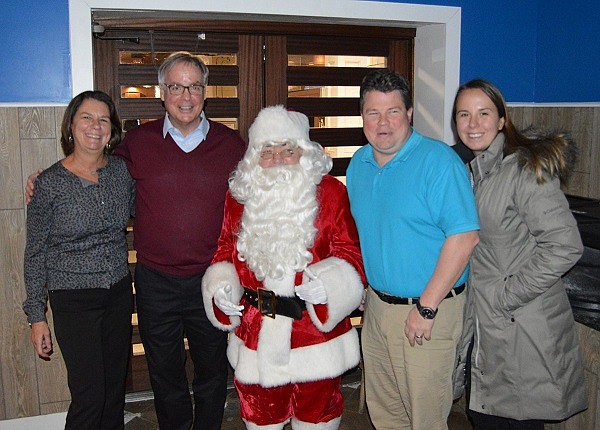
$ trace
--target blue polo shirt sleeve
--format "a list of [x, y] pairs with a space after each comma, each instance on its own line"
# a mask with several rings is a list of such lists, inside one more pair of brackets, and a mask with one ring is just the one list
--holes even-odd
[[440, 166], [438, 171], [431, 175], [427, 189], [429, 194], [428, 202], [432, 218], [437, 226], [443, 231], [446, 237], [479, 229], [477, 211], [472, 188], [465, 167], [460, 160], [451, 160], [455, 157], [450, 157], [450, 161]]

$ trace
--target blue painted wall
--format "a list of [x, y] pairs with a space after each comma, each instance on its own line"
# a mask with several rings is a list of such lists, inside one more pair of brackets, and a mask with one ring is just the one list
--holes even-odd
[[[479, 0], [386, 0], [393, 2], [455, 6], [462, 8], [461, 81], [483, 77], [497, 84], [510, 102], [600, 102], [600, 2], [596, 0], [574, 0], [566, 4], [561, 0], [507, 0], [499, 2], [483, 2]], [[0, 20], [0, 102], [34, 103], [68, 102], [71, 96], [71, 79], [68, 22], [68, 0], [15, 0], [4, 2]]]
[[69, 36], [68, 0], [14, 0], [3, 2], [0, 14], [0, 102], [62, 102], [69, 101], [71, 97], [71, 82]]
[[496, 2], [476, 0], [386, 0], [391, 2], [453, 6], [461, 7], [462, 28], [461, 41], [461, 83], [479, 76], [490, 80], [500, 88], [508, 102], [558, 103], [563, 102], [600, 102], [600, 1], [596, 0], [506, 0]]
[[600, 102], [600, 0], [577, 0], [566, 2], [562, 0], [543, 0], [540, 8], [537, 32], [538, 36], [535, 89], [535, 102], [590, 101]]

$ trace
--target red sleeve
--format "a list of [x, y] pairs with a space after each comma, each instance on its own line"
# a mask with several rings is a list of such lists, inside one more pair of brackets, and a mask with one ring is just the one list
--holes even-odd
[[323, 178], [323, 186], [321, 190], [322, 195], [319, 196], [321, 217], [320, 233], [329, 235], [330, 240], [323, 241], [323, 246], [329, 245], [329, 250], [323, 254], [321, 254], [322, 250], [318, 254], [337, 257], [346, 261], [356, 269], [361, 278], [362, 283], [366, 285], [366, 276], [364, 270], [357, 229], [351, 213], [348, 195], [345, 186], [338, 180], [328, 175]]
[[233, 262], [233, 258], [235, 250], [236, 236], [239, 229], [239, 226], [243, 210], [243, 206], [234, 199], [229, 191], [227, 191], [224, 209], [224, 216], [220, 236], [218, 240], [218, 247], [212, 262], [213, 263], [224, 261]]

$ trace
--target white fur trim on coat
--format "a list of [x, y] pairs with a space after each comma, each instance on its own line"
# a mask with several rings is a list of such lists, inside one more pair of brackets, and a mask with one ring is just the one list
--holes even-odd
[[257, 356], [256, 360], [257, 366], [254, 370], [258, 372], [258, 379], [265, 382], [266, 386], [282, 385], [278, 383], [285, 380], [285, 383], [291, 382], [289, 371], [291, 348], [291, 336], [293, 320], [294, 319], [278, 315], [275, 319], [267, 317], [262, 317], [261, 328], [258, 337], [258, 341], [256, 353]]
[[279, 430], [283, 429], [286, 424], [290, 422], [290, 418], [285, 421], [286, 422], [273, 424], [263, 425], [258, 425], [250, 421], [243, 419], [244, 422], [246, 426], [246, 430]]
[[[259, 379], [269, 381], [271, 372], [280, 375], [285, 375], [290, 361], [291, 337], [293, 319], [279, 315], [274, 319], [263, 316], [260, 331], [258, 337], [257, 356]], [[265, 288], [274, 292], [279, 296], [288, 297], [294, 296], [294, 290], [295, 272], [278, 279], [274, 279], [267, 276], [264, 282]]]
[[[310, 266], [311, 271], [321, 280], [325, 288], [327, 295], [328, 319], [324, 321], [319, 320], [313, 305], [306, 302], [308, 313], [314, 325], [321, 331], [327, 333], [334, 329], [342, 320], [360, 306], [362, 300], [364, 287], [361, 280], [360, 276], [354, 267], [346, 261], [336, 257], [329, 257], [315, 264]], [[305, 272], [303, 278], [303, 282], [311, 281]]]
[[327, 422], [312, 423], [308, 422], [304, 422], [297, 419], [294, 416], [291, 421], [292, 423], [292, 428], [295, 430], [336, 430], [339, 428], [341, 421], [341, 417], [334, 418]]
[[[289, 352], [289, 361], [287, 365], [270, 368], [264, 363], [259, 361], [259, 353], [245, 346], [242, 340], [233, 333], [230, 336], [227, 353], [229, 361], [235, 371], [236, 379], [245, 384], [258, 384], [265, 388], [279, 386], [291, 383], [299, 383], [327, 379], [336, 377], [357, 366], [360, 360], [360, 350], [357, 330], [353, 329], [326, 342], [292, 349]], [[269, 348], [271, 339], [260, 336], [258, 349], [267, 352]], [[278, 315], [273, 322], [281, 320]]]
[[238, 275], [233, 264], [228, 262], [220, 262], [212, 265], [207, 269], [202, 280], [202, 291], [204, 307], [209, 321], [217, 328], [224, 331], [230, 331], [240, 325], [240, 316], [229, 316], [230, 323], [229, 325], [221, 323], [217, 318], [214, 311], [213, 302], [215, 294], [220, 288], [230, 285], [232, 289], [232, 302], [239, 303], [243, 295], [243, 288], [240, 284]]

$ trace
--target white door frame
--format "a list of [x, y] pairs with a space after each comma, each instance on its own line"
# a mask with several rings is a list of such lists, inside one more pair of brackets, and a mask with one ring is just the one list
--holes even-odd
[[73, 95], [93, 88], [93, 61], [91, 23], [91, 11], [99, 9], [116, 10], [198, 12], [217, 14], [222, 18], [234, 19], [322, 23], [356, 25], [413, 27], [417, 28], [415, 42], [414, 127], [422, 133], [449, 143], [453, 142], [451, 126], [451, 115], [453, 99], [459, 82], [461, 17], [461, 9], [457, 7], [423, 5], [357, 0], [296, 0], [291, 2], [275, 0], [192, 0], [127, 0], [69, 0], [71, 70]]

